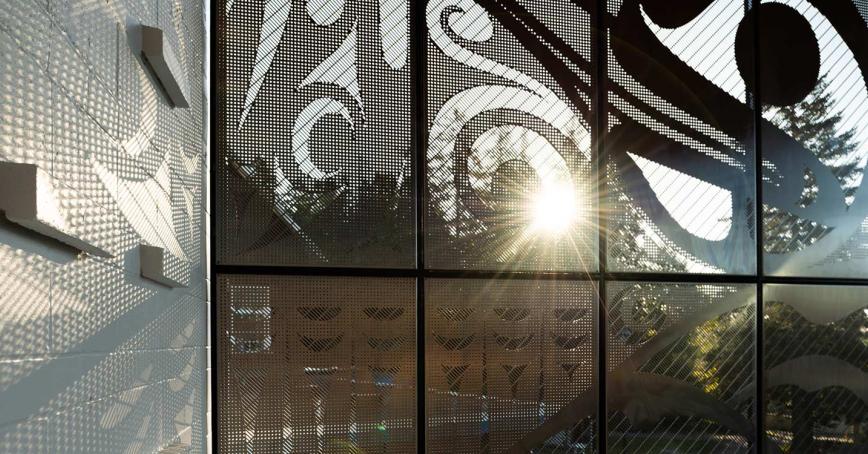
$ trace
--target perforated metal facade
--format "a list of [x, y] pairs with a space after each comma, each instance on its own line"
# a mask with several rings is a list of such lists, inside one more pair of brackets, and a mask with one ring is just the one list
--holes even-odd
[[[217, 255], [220, 354], [218, 413], [236, 411], [232, 425], [220, 428], [224, 451], [343, 452], [349, 450], [446, 453], [509, 452], [834, 452], [865, 449], [867, 395], [865, 390], [868, 271], [865, 235], [868, 195], [863, 176], [868, 156], [868, 3], [853, 0], [705, 1], [621, 0], [491, 0], [247, 2], [225, 1], [217, 16], [218, 89], [225, 91], [218, 110]], [[252, 419], [239, 417], [246, 385], [230, 375], [241, 363], [229, 340], [251, 335], [262, 349], [262, 332], [234, 327], [229, 307], [239, 298], [225, 287], [250, 281], [272, 300], [294, 307], [342, 307], [334, 323], [291, 315], [276, 316], [257, 330], [278, 330], [285, 341], [300, 340], [300, 353], [255, 367], [329, 370], [328, 377], [352, 377], [320, 400], [327, 410], [280, 404]], [[383, 330], [376, 345], [398, 336], [407, 341], [389, 355], [415, 371], [401, 376], [402, 404], [364, 409], [356, 401], [377, 392], [357, 390], [382, 357], [357, 355], [368, 322]], [[363, 310], [376, 306], [405, 308], [404, 319], [373, 322]], [[380, 419], [381, 434], [369, 432], [363, 418]], [[808, 363], [825, 364], [831, 372], [808, 370]], [[307, 311], [316, 319], [329, 310]]]
[[392, 279], [324, 277], [223, 276], [218, 285], [222, 298], [218, 329], [225, 334], [220, 340], [221, 362], [227, 366], [220, 371], [218, 396], [224, 404], [216, 430], [226, 452], [341, 452], [352, 446], [371, 452], [404, 453], [415, 450], [415, 284], [413, 279]]
[[294, 4], [284, 1], [246, 2], [223, 2], [221, 39], [229, 51], [217, 54], [223, 66], [224, 106], [221, 124], [218, 190], [223, 194], [217, 232], [224, 240], [215, 245], [220, 264], [412, 267], [414, 263], [414, 179], [410, 127], [409, 12], [405, 1], [325, 1]]
[[[506, 281], [475, 279], [434, 279], [426, 281], [426, 321], [427, 447], [429, 452], [503, 452], [579, 395], [593, 395], [595, 388], [593, 383], [596, 350], [593, 335], [596, 317], [596, 290], [591, 282], [530, 281]], [[570, 434], [573, 441], [593, 445], [593, 430], [587, 430], [580, 434]], [[584, 417], [593, 422], [595, 415], [593, 411]]]

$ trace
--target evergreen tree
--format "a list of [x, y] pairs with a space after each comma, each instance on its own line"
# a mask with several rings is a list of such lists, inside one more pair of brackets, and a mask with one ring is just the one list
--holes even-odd
[[[794, 437], [783, 448], [789, 452], [828, 452], [836, 449], [835, 442], [815, 440], [816, 431], [845, 426], [849, 436], [857, 443], [865, 443], [864, 405], [848, 389], [836, 387], [807, 392], [792, 386], [771, 388], [766, 397], [768, 429], [790, 431]], [[814, 154], [820, 161], [831, 169], [843, 189], [848, 204], [859, 186], [856, 179], [861, 171], [853, 155], [859, 145], [854, 138], [856, 130], [841, 131], [842, 115], [835, 110], [826, 79], [821, 78], [810, 94], [800, 102], [788, 107], [766, 109], [770, 121]], [[868, 318], [868, 312], [860, 311], [832, 325], [815, 325], [807, 322], [791, 308], [779, 302], [767, 301], [764, 323], [764, 346], [757, 346], [765, 357], [766, 369], [794, 358], [809, 355], [830, 355], [857, 364], [868, 348], [868, 339], [863, 329]], [[735, 361], [743, 354], [745, 345], [725, 341], [732, 337], [749, 339], [753, 336], [751, 318], [755, 316], [754, 312], [741, 310], [705, 323], [684, 341], [693, 349], [693, 375], [707, 391], [714, 392], [715, 388], [726, 389], [717, 382], [719, 375], [708, 371], [741, 371]], [[777, 241], [788, 247], [799, 248], [810, 245], [823, 231], [812, 226], [800, 232], [798, 218], [767, 212], [765, 248]], [[802, 199], [807, 206], [816, 196], [815, 180], [806, 174], [805, 181], [807, 190]], [[787, 253], [787, 249], [782, 246], [778, 252]]]
[[[820, 161], [830, 168], [842, 187], [846, 203], [851, 203], [858, 188], [859, 161], [852, 157], [859, 144], [854, 139], [855, 129], [841, 131], [842, 114], [835, 110], [825, 77], [821, 77], [814, 89], [804, 100], [791, 106], [766, 110], [772, 112], [771, 121], [803, 146], [815, 154]], [[766, 366], [770, 367], [787, 359], [787, 355], [827, 354], [841, 358], [855, 357], [859, 359], [866, 348], [866, 338], [861, 329], [868, 315], [864, 312], [856, 313], [850, 323], [841, 322], [833, 326], [817, 326], [798, 322], [799, 318], [787, 306], [772, 304], [766, 308], [765, 328], [766, 346], [771, 349], [765, 352]], [[789, 448], [798, 452], [818, 452], [823, 451], [814, 439], [816, 426], [849, 425], [860, 443], [865, 441], [861, 432], [865, 407], [856, 403], [850, 406], [841, 403], [853, 401], [853, 395], [841, 388], [829, 388], [810, 393], [791, 387], [777, 387], [767, 397], [767, 407], [774, 425], [780, 424], [781, 418], [790, 418], [789, 429], [794, 434]], [[796, 244], [808, 245], [822, 235], [822, 229], [810, 226], [799, 232], [799, 222], [779, 213], [766, 219], [767, 227], [766, 250], [778, 240], [789, 246]], [[805, 175], [806, 190], [801, 201], [806, 205], [815, 200], [817, 189], [812, 175]], [[791, 352], [785, 345], [801, 345], [801, 352]]]
[[822, 163], [830, 167], [844, 189], [848, 204], [858, 187], [854, 179], [859, 174], [858, 160], [854, 160], [851, 156], [859, 144], [854, 139], [855, 129], [839, 132], [839, 126], [843, 114], [833, 111], [833, 100], [827, 90], [829, 85], [823, 75], [809, 95], [803, 100], [793, 105], [775, 109], [771, 121], [803, 146], [814, 153]]

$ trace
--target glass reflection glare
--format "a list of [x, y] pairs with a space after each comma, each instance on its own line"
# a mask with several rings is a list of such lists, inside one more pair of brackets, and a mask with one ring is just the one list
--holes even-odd
[[570, 184], [562, 182], [548, 183], [542, 183], [540, 190], [531, 198], [530, 214], [531, 214], [530, 232], [543, 234], [551, 236], [559, 236], [565, 234], [575, 226], [578, 218], [578, 201], [574, 190]]

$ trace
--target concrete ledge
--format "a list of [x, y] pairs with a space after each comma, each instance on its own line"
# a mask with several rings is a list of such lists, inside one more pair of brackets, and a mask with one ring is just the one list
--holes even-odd
[[140, 25], [141, 37], [141, 48], [142, 54], [161, 84], [164, 90], [175, 107], [186, 108], [190, 106], [186, 96], [187, 84], [183, 69], [171, 47], [164, 38], [163, 30], [155, 27]]
[[192, 435], [192, 426], [187, 426], [178, 432], [177, 436], [180, 440], [159, 451], [159, 454], [173, 454], [188, 453], [191, 451]]
[[67, 224], [60, 210], [60, 203], [57, 192], [53, 184], [51, 176], [34, 164], [0, 162], [0, 211], [4, 212], [8, 220], [28, 229], [66, 244], [78, 250], [100, 257], [111, 257], [110, 253], [85, 239], [73, 233]]
[[158, 452], [158, 454], [180, 454], [189, 453], [191, 449], [191, 445], [186, 445], [182, 443], [175, 443], [168, 446]]
[[188, 263], [159, 247], [143, 244], [139, 244], [141, 275], [142, 277], [153, 281], [168, 287], [176, 288], [188, 286], [184, 282], [188, 281], [190, 274], [190, 267]]

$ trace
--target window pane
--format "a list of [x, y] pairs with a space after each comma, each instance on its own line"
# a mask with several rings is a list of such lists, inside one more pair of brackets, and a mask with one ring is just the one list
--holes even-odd
[[710, 2], [645, 2], [609, 0], [611, 34], [608, 67], [609, 133], [606, 140], [608, 202], [609, 268], [613, 270], [636, 271], [752, 274], [755, 270], [754, 193], [753, 111], [746, 101], [744, 76], [738, 69], [735, 44], [737, 31], [744, 13], [744, 0], [721, 0]]
[[406, 0], [352, 1], [310, 1], [224, 2], [225, 18], [220, 28], [218, 88], [223, 110], [218, 120], [217, 143], [219, 152], [217, 259], [226, 264], [390, 266], [413, 267], [415, 256], [414, 180], [410, 146], [410, 110], [408, 43], [408, 9]]
[[[427, 2], [427, 100], [428, 104], [426, 266], [450, 269], [596, 270], [596, 200], [591, 173], [591, 16], [586, 1], [542, 2], [527, 0], [490, 1], [486, 7], [471, 1], [434, 0]], [[548, 58], [547, 45], [558, 49], [560, 56]]]
[[763, 322], [764, 330], [765, 426], [767, 436], [785, 452], [804, 453], [827, 452], [862, 452], [868, 442], [864, 430], [868, 423], [868, 321], [868, 288], [837, 286], [769, 285], [764, 288], [765, 316]]
[[754, 285], [738, 285], [635, 283], [609, 283], [608, 296], [607, 371], [608, 449], [616, 453], [656, 452], [679, 453], [716, 452], [749, 452], [756, 432], [753, 414], [755, 390], [756, 297]]
[[[428, 452], [451, 452], [460, 453], [503, 452], [518, 443], [546, 452], [593, 449], [597, 403], [594, 382], [596, 363], [594, 328], [596, 324], [596, 301], [594, 285], [584, 282], [435, 279], [426, 281], [426, 332], [427, 438]], [[566, 409], [575, 409], [580, 415], [566, 413]]]
[[238, 276], [219, 276], [218, 293], [220, 304], [218, 316], [220, 371], [218, 396], [220, 409], [217, 428], [222, 450], [226, 452], [317, 452], [354, 451], [396, 453], [414, 452], [416, 439], [415, 338], [415, 283], [412, 279]]
[[868, 277], [868, 185], [863, 178], [868, 152], [868, 47], [868, 25], [856, 5], [861, 2], [861, 12], [867, 16], [865, 2], [787, 0], [774, 3], [763, 2], [760, 13], [761, 67], [760, 92], [763, 99], [762, 151], [765, 162], [763, 204], [765, 268], [767, 273], [793, 276]]

